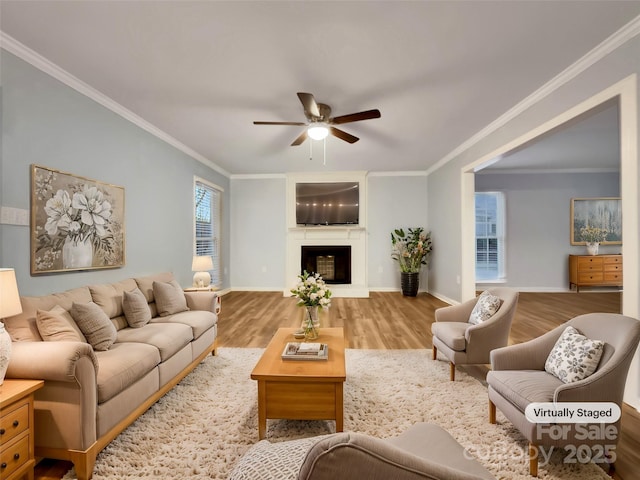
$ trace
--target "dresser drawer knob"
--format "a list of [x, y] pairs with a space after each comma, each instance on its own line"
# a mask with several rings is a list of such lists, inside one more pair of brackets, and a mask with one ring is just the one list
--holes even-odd
[[0, 428], [0, 435], [4, 435], [6, 431], [5, 430], [3, 427], [1, 430]]
[[12, 423], [13, 427], [18, 427], [19, 423], [19, 421], [18, 420], [14, 420], [13, 425]]
[[15, 453], [13, 457], [15, 459], [13, 460], [18, 460], [20, 458], [20, 454], [19, 453]]
[[7, 467], [7, 463], [3, 462], [4, 463], [0, 464], [0, 468], [2, 469], [6, 469]]

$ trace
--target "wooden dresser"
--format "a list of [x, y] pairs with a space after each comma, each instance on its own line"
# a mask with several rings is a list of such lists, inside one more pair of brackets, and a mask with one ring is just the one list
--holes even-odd
[[581, 286], [617, 286], [621, 287], [623, 284], [623, 277], [622, 254], [614, 254], [612, 255], [569, 255], [569, 282], [570, 290], [574, 284], [578, 293]]
[[0, 476], [1, 480], [15, 480], [23, 478], [33, 480], [35, 463], [34, 448], [34, 392], [43, 386], [44, 382], [36, 380], [23, 380], [5, 379], [0, 388]]

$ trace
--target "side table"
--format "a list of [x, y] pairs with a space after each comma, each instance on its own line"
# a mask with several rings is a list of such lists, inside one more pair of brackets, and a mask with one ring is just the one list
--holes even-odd
[[35, 456], [34, 451], [34, 392], [43, 386], [44, 382], [40, 380], [28, 380], [6, 379], [0, 387], [0, 476], [3, 480], [34, 479]]

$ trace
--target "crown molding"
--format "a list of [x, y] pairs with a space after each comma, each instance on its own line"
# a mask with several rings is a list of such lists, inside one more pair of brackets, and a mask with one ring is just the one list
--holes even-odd
[[427, 175], [431, 174], [470, 148], [549, 95], [561, 87], [628, 41], [640, 34], [640, 16], [637, 16], [630, 22], [610, 36], [589, 52], [513, 107], [448, 154], [427, 170]]
[[613, 173], [620, 174], [620, 168], [571, 168], [555, 169], [551, 168], [543, 169], [529, 169], [507, 168], [503, 169], [497, 168], [493, 169], [489, 168], [487, 169], [483, 169], [475, 172], [475, 175], [494, 175], [503, 174], [507, 175], [518, 174], [563, 174], [561, 173], [578, 174], [585, 173], [594, 174]]
[[189, 156], [226, 177], [230, 177], [230, 173], [202, 155], [142, 118], [104, 94], [76, 77], [12, 37], [0, 30], [0, 48], [16, 56], [52, 77], [113, 112]]
[[385, 171], [369, 172], [367, 176], [374, 177], [386, 177], [407, 176], [415, 177], [418, 176], [427, 176], [427, 170], [423, 170], [421, 171]]
[[230, 177], [231, 180], [243, 180], [264, 179], [286, 179], [286, 174], [282, 173], [277, 173], [275, 174], [231, 174]]

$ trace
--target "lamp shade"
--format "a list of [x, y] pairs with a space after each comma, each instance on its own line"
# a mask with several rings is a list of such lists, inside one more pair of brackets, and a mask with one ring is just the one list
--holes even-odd
[[315, 140], [322, 140], [328, 136], [329, 131], [326, 125], [322, 124], [317, 124], [309, 127], [307, 131], [309, 137]]
[[212, 257], [208, 255], [203, 256], [194, 256], [192, 263], [192, 272], [201, 272], [213, 270], [213, 264]]
[[11, 268], [0, 268], [0, 319], [8, 317], [22, 313], [22, 309], [15, 274], [15, 270]]

